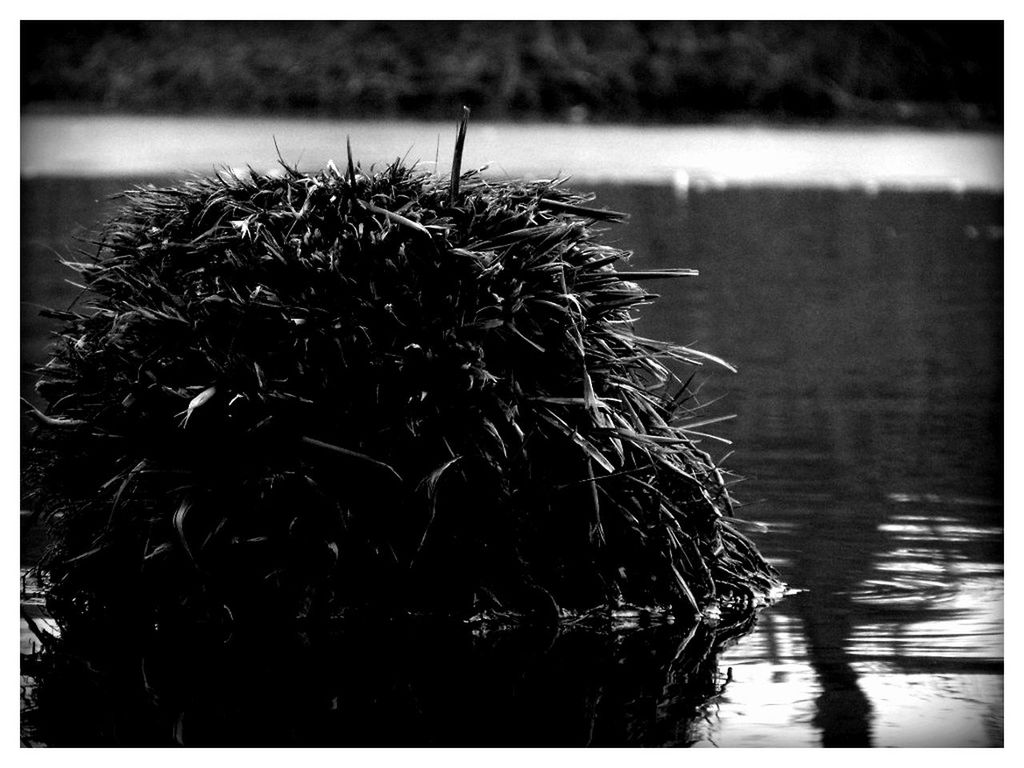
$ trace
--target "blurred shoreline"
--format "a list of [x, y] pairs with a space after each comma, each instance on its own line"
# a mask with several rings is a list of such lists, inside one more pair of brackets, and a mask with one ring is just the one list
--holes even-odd
[[[862, 128], [753, 125], [668, 126], [662, 125], [587, 125], [471, 121], [463, 168], [487, 166], [492, 177], [569, 175], [575, 181], [672, 185], [678, 192], [732, 186], [850, 188], [873, 192], [883, 189], [1002, 192], [1003, 186], [1003, 132], [953, 131], [899, 127]], [[442, 174], [448, 171], [454, 138], [454, 122], [399, 120], [386, 121], [280, 118], [22, 114], [21, 122], [21, 178], [58, 177], [130, 177], [163, 176], [251, 167], [264, 173], [280, 167], [277, 148], [287, 163], [308, 171], [344, 161], [346, 138], [351, 140], [354, 158], [365, 167], [390, 163], [401, 157], [431, 169], [436, 157]]]
[[999, 21], [317, 21], [30, 21], [22, 23], [22, 109], [67, 109], [108, 114], [236, 115], [382, 119], [453, 119], [466, 104], [478, 119], [505, 121], [554, 119], [568, 123], [702, 125], [757, 120], [777, 125], [798, 123], [1000, 129], [1003, 123], [1003, 23]]

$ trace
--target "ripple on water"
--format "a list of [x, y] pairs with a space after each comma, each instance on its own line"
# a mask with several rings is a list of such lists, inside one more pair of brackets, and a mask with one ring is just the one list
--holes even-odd
[[1003, 719], [1003, 677], [998, 674], [899, 674], [892, 667], [882, 664], [855, 664], [860, 686], [871, 701], [873, 710], [872, 729], [873, 746], [882, 747], [970, 747], [1003, 746]]

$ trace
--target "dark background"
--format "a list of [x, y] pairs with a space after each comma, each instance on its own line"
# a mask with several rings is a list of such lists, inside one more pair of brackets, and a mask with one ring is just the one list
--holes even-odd
[[624, 21], [408, 22], [74, 22], [22, 22], [21, 101], [23, 111], [218, 114], [286, 114], [310, 117], [449, 118], [465, 103], [478, 119], [673, 123], [754, 121], [855, 124], [876, 123], [989, 129], [1003, 126], [1003, 22], [745, 22]]

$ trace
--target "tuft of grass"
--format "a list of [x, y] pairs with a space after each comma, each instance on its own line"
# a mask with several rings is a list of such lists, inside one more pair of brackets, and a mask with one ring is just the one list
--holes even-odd
[[59, 619], [228, 620], [334, 616], [348, 612], [423, 612], [463, 616], [526, 614], [554, 620], [603, 606], [668, 606], [686, 615], [748, 609], [778, 591], [779, 577], [727, 519], [732, 505], [720, 471], [693, 438], [702, 422], [685, 409], [686, 390], [665, 363], [725, 364], [706, 352], [638, 336], [632, 326], [636, 310], [657, 298], [643, 286], [654, 280], [690, 277], [694, 270], [630, 271], [628, 253], [600, 242], [601, 226], [626, 216], [594, 207], [558, 179], [493, 182], [474, 171], [442, 177], [397, 162], [378, 171], [357, 166], [349, 153], [347, 166], [306, 174], [282, 162], [282, 174], [223, 173], [162, 188], [141, 185], [122, 194], [124, 206], [74, 268], [87, 290], [78, 305], [56, 315], [63, 322], [36, 388], [49, 403], [30, 446], [26, 474], [56, 542], [43, 565], [53, 579], [49, 605]]

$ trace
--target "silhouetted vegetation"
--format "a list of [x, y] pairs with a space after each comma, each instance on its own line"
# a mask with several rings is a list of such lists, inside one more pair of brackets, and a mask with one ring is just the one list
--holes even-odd
[[465, 103], [481, 118], [593, 121], [678, 122], [742, 119], [829, 122], [875, 122], [930, 125], [1001, 126], [1003, 118], [1003, 45], [1002, 22], [224, 22], [25, 22], [22, 26], [22, 108], [156, 113], [285, 114], [326, 117], [451, 117]]
[[628, 253], [599, 243], [596, 224], [623, 218], [550, 181], [490, 183], [471, 170], [460, 183], [396, 163], [364, 176], [350, 160], [347, 170], [232, 175], [128, 191], [124, 208], [99, 237], [97, 253], [74, 266], [88, 290], [80, 306], [51, 314], [62, 322], [51, 361], [42, 368], [37, 392], [50, 404], [29, 447], [26, 478], [55, 541], [44, 567], [52, 578], [49, 607], [58, 620], [165, 622], [181, 618], [237, 621], [332, 616], [352, 611], [421, 612], [459, 616], [525, 614], [551, 622], [570, 615], [628, 607], [714, 617], [723, 611], [745, 612], [778, 594], [778, 576], [728, 520], [732, 505], [720, 471], [696, 444], [707, 421], [688, 409], [690, 393], [664, 363], [722, 363], [704, 352], [638, 336], [632, 331], [633, 310], [655, 299], [640, 283], [691, 276], [692, 270], [620, 271]]

